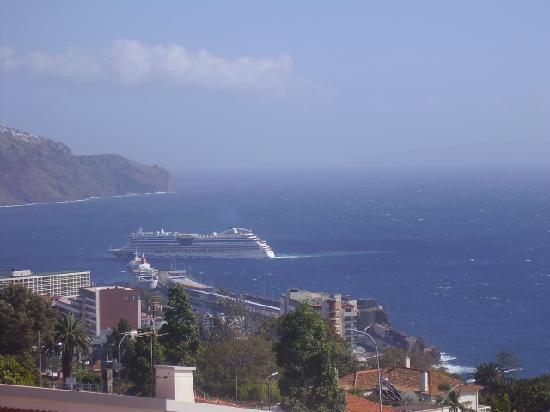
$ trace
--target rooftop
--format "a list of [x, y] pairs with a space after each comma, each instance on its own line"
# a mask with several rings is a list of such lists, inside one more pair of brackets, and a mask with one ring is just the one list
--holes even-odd
[[[394, 386], [401, 391], [416, 392], [421, 392], [420, 384], [421, 378], [421, 374], [425, 371], [418, 369], [393, 367], [382, 369], [382, 376], [388, 380]], [[340, 384], [344, 389], [349, 390], [354, 389], [367, 390], [375, 388], [378, 384], [378, 373], [377, 369], [369, 369], [349, 374], [340, 379]], [[433, 396], [443, 395], [447, 392], [439, 390], [440, 385], [448, 383], [451, 387], [462, 384], [461, 380], [450, 376], [442, 372], [433, 369], [428, 371], [428, 383], [429, 389], [428, 393]], [[476, 391], [475, 388], [469, 388], [470, 385], [464, 385], [464, 388], [468, 387], [468, 389]]]
[[74, 274], [90, 274], [90, 271], [85, 271], [69, 270], [52, 272], [40, 273], [34, 273], [30, 270], [18, 270], [11, 269], [7, 270], [0, 270], [0, 279], [13, 278], [20, 278], [37, 277], [57, 275]]
[[102, 290], [119, 289], [129, 291], [135, 291], [135, 289], [130, 288], [122, 286], [96, 286], [92, 287], [85, 287], [81, 289], [92, 291], [93, 292]]
[[[366, 399], [361, 397], [346, 393], [346, 399], [347, 403], [346, 412], [379, 412], [379, 404]], [[396, 410], [391, 407], [387, 406], [383, 406], [383, 411], [392, 412]]]

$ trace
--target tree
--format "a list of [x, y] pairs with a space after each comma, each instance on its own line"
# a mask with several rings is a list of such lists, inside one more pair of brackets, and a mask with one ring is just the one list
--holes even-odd
[[211, 395], [234, 398], [237, 391], [237, 400], [253, 400], [258, 401], [267, 399], [265, 383], [265, 378], [273, 372], [276, 368], [275, 354], [273, 352], [271, 343], [262, 337], [246, 334], [230, 333], [221, 338], [202, 344], [197, 357], [197, 382], [203, 391]]
[[64, 378], [70, 377], [72, 369], [72, 361], [74, 356], [78, 354], [89, 354], [90, 339], [85, 330], [85, 326], [81, 321], [76, 319], [73, 314], [66, 314], [59, 318], [57, 323], [55, 326], [55, 346], [62, 356], [63, 374]]
[[27, 364], [20, 362], [16, 357], [9, 355], [0, 355], [0, 383], [3, 384], [30, 385], [35, 385], [36, 368], [27, 362]]
[[169, 289], [168, 308], [165, 313], [165, 318], [166, 322], [160, 330], [160, 334], [166, 334], [158, 339], [164, 347], [166, 359], [169, 363], [177, 365], [192, 364], [199, 345], [199, 329], [187, 294], [181, 285], [177, 284]]
[[500, 351], [495, 355], [496, 363], [503, 372], [512, 372], [518, 369], [520, 366], [519, 362], [513, 354], [509, 352], [505, 351]]
[[335, 366], [338, 372], [338, 376], [343, 376], [356, 370], [357, 365], [349, 350], [347, 343], [341, 336], [336, 333], [333, 327], [332, 327], [325, 321], [328, 342], [330, 345], [332, 353], [331, 358], [334, 360]]
[[[131, 324], [125, 319], [120, 319], [116, 328], [114, 328], [111, 334], [107, 337], [107, 341], [105, 345], [105, 349], [112, 355], [112, 357], [118, 361], [120, 360], [118, 352], [119, 345], [125, 334], [131, 331]], [[129, 343], [129, 337], [124, 342], [125, 344]], [[122, 350], [123, 353], [126, 352]]]
[[541, 412], [550, 410], [550, 375], [543, 376], [529, 379], [510, 380], [504, 390], [509, 394], [510, 400], [510, 409], [520, 412]]
[[345, 410], [345, 394], [338, 386], [338, 378], [331, 346], [327, 340], [328, 331], [326, 325], [321, 318], [306, 302], [298, 306], [296, 310], [283, 316], [278, 326], [278, 340], [275, 345], [277, 364], [283, 369], [278, 388], [283, 396], [283, 402], [288, 409], [295, 411], [305, 411], [336, 412]]
[[6, 285], [0, 292], [0, 329], [2, 332], [0, 335], [0, 353], [4, 354], [19, 355], [31, 352], [33, 346], [37, 345], [38, 341], [38, 332], [41, 331], [41, 340], [45, 343], [51, 343], [53, 339], [53, 331], [56, 320], [56, 316], [50, 302], [26, 288], [19, 285]]
[[101, 381], [100, 377], [96, 374], [92, 368], [87, 368], [81, 365], [79, 365], [73, 370], [73, 374], [77, 381], [81, 383], [93, 384], [97, 384]]
[[481, 364], [474, 369], [474, 378], [477, 384], [481, 385], [487, 388], [488, 392], [495, 392], [499, 389], [497, 388], [504, 383], [504, 374], [502, 369], [497, 363], [493, 362], [488, 362]]
[[444, 405], [448, 405], [451, 411], [452, 412], [465, 411], [469, 411], [471, 406], [471, 401], [464, 402], [460, 402], [460, 392], [452, 391], [447, 395], [446, 401], [445, 399]]
[[155, 345], [153, 341], [152, 330], [147, 327], [138, 330], [138, 335], [131, 347], [131, 351], [125, 352], [124, 358], [125, 366], [125, 375], [132, 385], [131, 394], [141, 396], [150, 396], [153, 392], [154, 379], [153, 377], [154, 373], [151, 363], [151, 356], [152, 354], [154, 364], [162, 364], [164, 357], [161, 345]]
[[505, 376], [505, 372], [517, 368], [517, 361], [512, 355], [507, 352], [501, 352], [496, 355], [496, 361], [481, 364], [474, 370], [474, 377], [477, 383], [486, 387], [482, 392], [482, 401], [490, 405], [495, 412], [508, 412], [512, 411], [523, 412], [542, 412], [550, 410], [550, 375], [544, 375], [529, 379], [517, 379], [513, 376]]

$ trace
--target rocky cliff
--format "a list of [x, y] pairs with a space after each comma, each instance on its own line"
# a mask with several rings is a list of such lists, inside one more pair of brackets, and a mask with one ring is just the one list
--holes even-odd
[[117, 155], [110, 154], [81, 156], [73, 155], [68, 147], [62, 143], [35, 135], [0, 124], [0, 205], [5, 205], [72, 200], [94, 197], [165, 191], [170, 190], [170, 176], [166, 170], [158, 166], [146, 166]]

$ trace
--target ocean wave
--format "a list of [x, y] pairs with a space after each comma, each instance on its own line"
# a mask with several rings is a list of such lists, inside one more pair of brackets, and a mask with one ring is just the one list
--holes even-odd
[[380, 253], [383, 251], [330, 251], [326, 252], [315, 253], [303, 254], [277, 254], [274, 259], [293, 259], [316, 258], [337, 257], [344, 256], [363, 255]]
[[458, 365], [452, 362], [458, 358], [447, 353], [441, 352], [440, 359], [440, 363], [438, 366], [445, 368], [449, 373], [454, 373], [462, 375], [473, 373], [474, 369], [473, 367]]

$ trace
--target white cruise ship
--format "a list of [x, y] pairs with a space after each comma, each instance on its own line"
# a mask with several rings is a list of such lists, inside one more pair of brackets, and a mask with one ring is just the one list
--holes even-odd
[[206, 234], [188, 234], [177, 232], [167, 232], [163, 230], [154, 232], [146, 232], [141, 228], [136, 232], [131, 234], [128, 243], [120, 249], [110, 249], [116, 257], [129, 257], [137, 253], [144, 254], [154, 258], [274, 258], [275, 254], [269, 245], [248, 229], [238, 228], [231, 228], [218, 233]]

